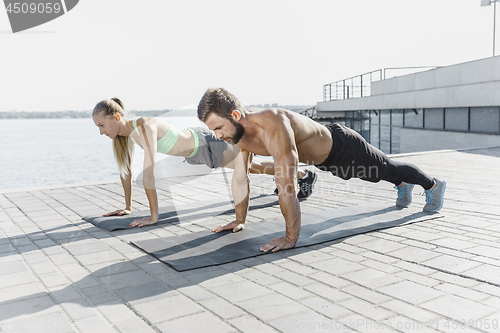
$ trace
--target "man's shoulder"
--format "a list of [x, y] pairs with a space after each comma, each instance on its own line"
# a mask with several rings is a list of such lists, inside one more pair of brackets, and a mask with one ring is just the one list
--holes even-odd
[[265, 109], [253, 109], [251, 113], [248, 114], [257, 122], [263, 122], [267, 124], [269, 124], [269, 122], [273, 123], [276, 121], [280, 121], [284, 120], [281, 118], [287, 117], [290, 111], [284, 109], [274, 108], [269, 108]]

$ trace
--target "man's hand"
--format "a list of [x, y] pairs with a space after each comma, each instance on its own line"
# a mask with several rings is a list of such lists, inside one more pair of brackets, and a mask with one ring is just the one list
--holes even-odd
[[151, 225], [157, 223], [157, 220], [153, 219], [150, 217], [146, 218], [144, 218], [137, 220], [135, 220], [127, 226], [132, 227], [136, 227], [134, 226], [141, 227], [147, 225]]
[[274, 252], [281, 250], [293, 248], [295, 246], [296, 242], [297, 241], [292, 241], [290, 240], [286, 237], [283, 237], [279, 238], [274, 238], [268, 243], [260, 247], [260, 251], [265, 252], [271, 251]]
[[122, 210], [117, 210], [112, 212], [106, 213], [108, 214], [103, 214], [103, 216], [115, 216], [113, 215], [119, 216], [124, 215], [128, 215], [132, 212], [130, 210], [124, 209]]
[[217, 233], [222, 231], [225, 230], [232, 230], [233, 232], [237, 232], [244, 229], [244, 224], [237, 220], [234, 221], [229, 223], [225, 225], [222, 225], [218, 227], [213, 229], [212, 231]]

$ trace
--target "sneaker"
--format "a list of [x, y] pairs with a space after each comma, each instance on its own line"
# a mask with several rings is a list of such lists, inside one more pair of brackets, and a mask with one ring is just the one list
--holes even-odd
[[317, 174], [314, 172], [310, 171], [306, 169], [306, 175], [303, 179], [298, 179], [299, 193], [298, 191], [297, 197], [298, 199], [302, 199], [306, 198], [312, 194], [313, 192], [313, 188], [317, 179]]
[[415, 185], [413, 184], [406, 183], [405, 185], [401, 186], [395, 186], [395, 190], [396, 188], [398, 192], [398, 197], [396, 201], [396, 206], [399, 207], [406, 207], [410, 205], [412, 201], [412, 191]]
[[422, 211], [429, 212], [437, 212], [442, 208], [444, 199], [444, 194], [446, 186], [446, 182], [434, 178], [437, 184], [436, 188], [427, 190], [425, 191], [426, 199], [426, 203]]

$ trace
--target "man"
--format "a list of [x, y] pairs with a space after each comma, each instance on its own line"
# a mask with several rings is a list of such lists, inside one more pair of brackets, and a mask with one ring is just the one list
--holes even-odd
[[373, 182], [384, 180], [392, 183], [398, 187], [398, 197], [395, 204], [399, 207], [406, 207], [411, 203], [414, 184], [422, 185], [426, 194], [426, 204], [423, 211], [436, 212], [442, 207], [446, 182], [429, 177], [414, 165], [391, 160], [381, 151], [370, 145], [355, 131], [337, 124], [332, 124], [325, 126], [299, 114], [283, 109], [245, 110], [235, 96], [221, 88], [211, 88], [206, 91], [198, 106], [198, 117], [215, 133], [216, 137], [239, 146], [242, 152], [240, 160], [236, 162], [232, 185], [239, 190], [239, 199], [235, 199], [236, 220], [224, 226], [217, 227], [214, 231], [231, 230], [235, 232], [243, 229], [248, 208], [249, 188], [248, 172], [253, 153], [265, 156], [273, 156], [275, 165], [275, 178], [278, 191], [280, 207], [286, 223], [286, 237], [274, 238], [259, 249], [264, 252], [281, 250], [294, 247], [299, 236], [301, 223], [300, 205], [295, 193], [294, 183], [299, 161], [319, 168], [343, 179], [358, 178]]

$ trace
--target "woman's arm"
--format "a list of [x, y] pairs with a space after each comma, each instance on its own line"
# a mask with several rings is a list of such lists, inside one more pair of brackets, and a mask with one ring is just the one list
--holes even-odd
[[[148, 218], [144, 218], [136, 220], [129, 224], [129, 226], [143, 226], [157, 223], [159, 216], [158, 202], [154, 174], [154, 169], [156, 157], [157, 143], [157, 124], [153, 121], [146, 121], [144, 117], [137, 121], [140, 134], [138, 139], [144, 150], [143, 179], [143, 183], [145, 191], [149, 204], [151, 216]], [[139, 120], [143, 120], [141, 125]]]
[[121, 176], [120, 177], [121, 182], [123, 187], [125, 199], [126, 208], [122, 210], [118, 210], [102, 215], [105, 216], [109, 216], [118, 215], [116, 216], [126, 215], [130, 214], [132, 209], [132, 178], [131, 171], [130, 169], [128, 173], [125, 177]]
[[126, 208], [124, 209], [130, 211], [132, 210], [132, 178], [131, 171], [130, 169], [128, 173], [125, 177], [121, 176], [120, 177], [121, 181], [124, 191]]

